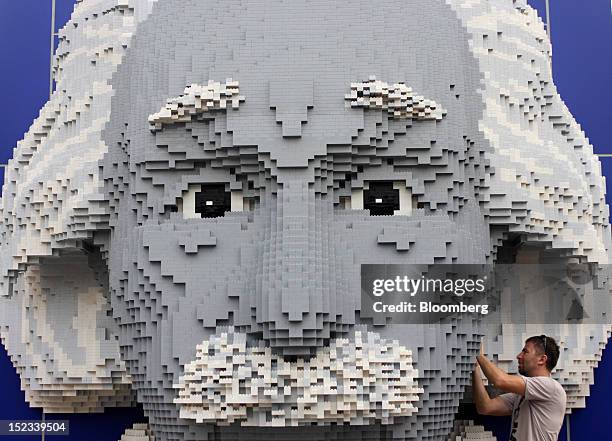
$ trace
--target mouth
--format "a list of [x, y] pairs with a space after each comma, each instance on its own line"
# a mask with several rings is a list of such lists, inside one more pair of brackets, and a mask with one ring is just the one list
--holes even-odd
[[173, 386], [179, 392], [173, 402], [179, 406], [181, 418], [199, 423], [213, 423], [219, 425], [238, 423], [242, 426], [269, 427], [282, 427], [338, 424], [367, 425], [376, 423], [393, 424], [394, 418], [410, 416], [418, 411], [415, 405], [423, 391], [417, 384], [418, 371], [413, 367], [411, 351], [395, 341], [385, 340], [375, 333], [355, 332], [353, 339], [335, 339], [326, 347], [320, 348], [312, 358], [287, 361], [262, 343], [257, 346], [247, 346], [246, 334], [236, 332], [231, 328], [226, 332], [216, 335], [197, 346], [195, 359], [186, 365], [178, 383]]

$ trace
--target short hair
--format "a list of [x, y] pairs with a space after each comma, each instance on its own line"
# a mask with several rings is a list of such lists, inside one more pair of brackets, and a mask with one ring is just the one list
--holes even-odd
[[541, 334], [543, 335], [533, 336], [527, 339], [525, 343], [530, 342], [534, 344], [538, 349], [541, 352], [547, 356], [546, 366], [549, 371], [552, 371], [556, 365], [558, 361], [560, 353], [559, 347], [555, 339], [551, 337]]

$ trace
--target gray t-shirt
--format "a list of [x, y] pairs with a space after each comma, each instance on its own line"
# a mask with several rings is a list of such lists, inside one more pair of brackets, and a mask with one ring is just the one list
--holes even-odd
[[536, 377], [523, 377], [526, 384], [525, 397], [512, 393], [501, 394], [500, 397], [512, 413], [512, 421], [510, 441], [556, 441], [563, 422], [566, 408], [566, 393], [560, 384], [551, 377], [543, 376]]

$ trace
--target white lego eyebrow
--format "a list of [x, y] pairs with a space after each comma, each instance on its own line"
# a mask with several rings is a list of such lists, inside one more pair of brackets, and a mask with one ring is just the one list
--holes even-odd
[[376, 80], [376, 76], [371, 76], [367, 81], [361, 82], [351, 83], [351, 90], [349, 94], [345, 95], [345, 99], [350, 103], [350, 107], [386, 110], [391, 117], [398, 119], [429, 120], [440, 121], [448, 112], [438, 105], [435, 101], [413, 94], [412, 88], [401, 82], [390, 85], [384, 81]]
[[180, 96], [168, 99], [166, 104], [156, 113], [149, 115], [148, 120], [151, 132], [161, 131], [164, 124], [168, 125], [183, 122], [190, 122], [198, 115], [215, 110], [226, 110], [229, 105], [234, 109], [238, 109], [240, 102], [245, 101], [245, 97], [239, 94], [239, 82], [228, 78], [223, 84], [210, 79], [207, 85], [192, 84], [186, 87], [184, 91]]

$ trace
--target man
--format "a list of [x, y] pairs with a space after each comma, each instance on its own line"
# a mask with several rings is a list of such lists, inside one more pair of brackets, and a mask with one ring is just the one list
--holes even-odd
[[[551, 441], [556, 440], [563, 422], [566, 406], [566, 394], [561, 385], [549, 375], [557, 363], [559, 356], [559, 347], [554, 339], [545, 335], [528, 337], [523, 349], [517, 356], [520, 375], [511, 375], [496, 367], [482, 352], [477, 358], [477, 363], [473, 372], [473, 382], [474, 400], [478, 413], [485, 415], [494, 415], [499, 416], [512, 415], [510, 441]], [[488, 395], [481, 379], [480, 368], [491, 384], [507, 393], [491, 399]]]

